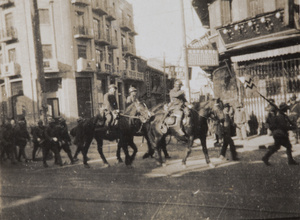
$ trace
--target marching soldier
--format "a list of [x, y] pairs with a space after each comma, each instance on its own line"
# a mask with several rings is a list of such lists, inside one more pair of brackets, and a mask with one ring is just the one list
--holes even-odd
[[285, 147], [286, 148], [286, 152], [288, 159], [288, 164], [291, 165], [300, 165], [293, 159], [292, 154], [292, 146], [289, 139], [288, 132], [290, 130], [294, 129], [294, 126], [289, 123], [285, 114], [289, 108], [287, 104], [282, 102], [279, 106], [279, 111], [276, 116], [271, 118], [271, 123], [274, 127], [271, 128], [275, 144], [271, 146], [270, 150], [266, 153], [262, 159], [262, 160], [267, 166], [271, 165], [269, 162], [269, 157], [280, 149], [281, 145]]
[[27, 144], [27, 141], [30, 141], [30, 137], [29, 133], [27, 129], [25, 118], [19, 121], [15, 128], [15, 143], [19, 148], [18, 161], [21, 162], [21, 156], [23, 156], [25, 160], [25, 162], [29, 162], [28, 161], [25, 151], [25, 148]]
[[35, 161], [36, 159], [36, 153], [39, 148], [43, 149], [43, 146], [45, 142], [45, 135], [44, 137], [45, 128], [42, 120], [39, 120], [38, 122], [38, 126], [33, 127], [31, 132], [32, 136], [33, 146], [32, 156], [32, 160]]
[[14, 133], [14, 129], [10, 118], [6, 118], [5, 124], [3, 125], [2, 136], [3, 151], [1, 157], [3, 157], [5, 152], [11, 161], [12, 165], [16, 163], [16, 150], [14, 141], [15, 137]]
[[71, 164], [74, 164], [74, 162], [71, 151], [70, 147], [71, 143], [71, 139], [68, 132], [68, 128], [65, 119], [61, 117], [60, 119], [59, 117], [59, 129], [60, 127], [59, 137], [60, 149], [63, 149], [67, 154], [71, 162]]
[[60, 166], [64, 165], [62, 164], [62, 160], [59, 151], [59, 141], [58, 143], [59, 137], [59, 128], [56, 126], [55, 121], [52, 117], [48, 121], [49, 125], [46, 127], [45, 132], [45, 144], [43, 150], [43, 161], [44, 167], [48, 167], [48, 165], [46, 161], [47, 156], [50, 150], [55, 154], [55, 160]]

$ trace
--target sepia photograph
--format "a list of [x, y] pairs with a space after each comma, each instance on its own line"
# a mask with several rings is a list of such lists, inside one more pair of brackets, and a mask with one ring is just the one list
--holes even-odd
[[178, 220], [259, 220], [300, 219], [300, 0], [0, 0], [0, 220], [7, 220]]

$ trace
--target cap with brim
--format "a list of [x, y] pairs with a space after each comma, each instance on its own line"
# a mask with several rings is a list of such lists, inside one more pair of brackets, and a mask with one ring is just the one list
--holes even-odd
[[113, 88], [117, 89], [117, 86], [113, 84], [112, 84], [111, 85], [110, 84], [108, 88], [110, 89]]

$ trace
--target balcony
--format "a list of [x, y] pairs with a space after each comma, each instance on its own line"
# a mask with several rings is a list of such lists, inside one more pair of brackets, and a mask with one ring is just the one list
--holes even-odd
[[116, 20], [117, 16], [116, 18], [116, 11], [114, 7], [108, 7], [108, 11], [106, 12], [108, 12], [106, 18], [107, 20], [111, 21]]
[[112, 64], [102, 61], [102, 62], [96, 64], [97, 69], [97, 73], [98, 72], [102, 74], [111, 74], [112, 72]]
[[74, 27], [74, 38], [79, 39], [92, 39], [93, 37], [92, 30], [85, 26], [76, 26], [78, 27]]
[[113, 76], [122, 77], [123, 75], [123, 71], [120, 70], [119, 66], [115, 66], [117, 65], [113, 66], [112, 73]]
[[144, 73], [142, 72], [137, 72], [137, 76], [136, 74], [137, 80], [141, 81], [144, 81], [145, 80], [144, 75]]
[[129, 19], [124, 16], [123, 16], [121, 21], [120, 28], [124, 31], [130, 32], [134, 32], [134, 29], [133, 22]]
[[123, 54], [126, 56], [136, 56], [134, 47], [132, 46], [123, 46], [122, 49]]
[[142, 81], [146, 80], [144, 78], [144, 73], [136, 71], [137, 70], [132, 70], [128, 69], [124, 71], [124, 78], [129, 79], [141, 81]]
[[1, 64], [1, 77], [8, 77], [13, 76], [20, 75], [21, 71], [20, 65], [19, 64], [14, 62], [9, 62], [11, 63], [7, 63]]
[[0, 7], [9, 7], [15, 4], [13, 3], [16, 1], [12, 0], [0, 0]]
[[98, 31], [100, 32], [96, 32], [95, 35], [95, 43], [101, 46], [105, 46], [110, 44], [111, 40], [110, 34], [108, 33], [104, 34], [104, 32], [102, 31]]
[[95, 66], [95, 62], [91, 60], [88, 60], [83, 58], [79, 58], [77, 61], [77, 72], [95, 72], [96, 68]]
[[43, 62], [44, 72], [47, 73], [55, 73], [59, 72], [58, 65], [58, 61], [55, 59], [44, 59]]
[[71, 3], [77, 5], [81, 5], [85, 6], [89, 5], [89, 0], [71, 0]]
[[108, 13], [108, 7], [107, 0], [92, 0], [92, 10], [100, 16], [107, 15]]
[[0, 30], [0, 41], [1, 43], [6, 42], [13, 41], [17, 40], [17, 32], [16, 28], [12, 27], [10, 27], [4, 30]]
[[110, 45], [108, 45], [109, 49], [117, 49], [118, 47], [118, 43], [117, 38], [116, 40], [113, 36], [110, 42]]

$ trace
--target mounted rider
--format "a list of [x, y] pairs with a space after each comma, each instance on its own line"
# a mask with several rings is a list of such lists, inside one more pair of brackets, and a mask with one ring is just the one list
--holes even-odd
[[126, 100], [126, 107], [127, 107], [133, 103], [137, 101], [138, 101], [137, 96], [137, 89], [135, 87], [131, 86], [130, 85], [129, 91], [129, 95]]
[[104, 104], [103, 102], [104, 108], [104, 112], [106, 119], [106, 124], [110, 130], [111, 127], [117, 124], [119, 116], [119, 110], [117, 100], [115, 94], [117, 87], [116, 85], [112, 84], [107, 88], [109, 88], [108, 92], [104, 95]]
[[182, 123], [184, 114], [184, 109], [189, 105], [185, 97], [185, 93], [184, 90], [180, 90], [183, 85], [183, 84], [181, 80], [176, 80], [174, 84], [174, 88], [169, 93], [171, 101], [167, 106], [167, 111], [163, 118], [162, 123], [162, 128], [166, 126], [168, 127], [169, 122], [168, 124], [166, 121], [167, 117], [171, 116], [175, 116], [176, 118], [176, 123], [174, 127], [178, 127], [175, 129], [180, 136], [184, 136], [186, 134], [185, 133], [182, 128], [183, 127]]

